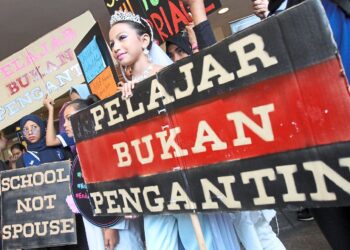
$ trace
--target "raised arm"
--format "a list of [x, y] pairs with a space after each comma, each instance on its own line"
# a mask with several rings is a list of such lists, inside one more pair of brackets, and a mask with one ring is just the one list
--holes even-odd
[[204, 0], [183, 0], [183, 1], [189, 8], [191, 12], [192, 16], [193, 22], [195, 26], [203, 22], [208, 20], [205, 9]]
[[56, 137], [56, 132], [54, 126], [54, 105], [53, 107], [54, 102], [52, 99], [47, 96], [46, 97], [43, 102], [44, 106], [47, 108], [48, 112], [47, 128], [46, 135], [46, 142], [47, 146], [56, 146], [61, 145], [61, 144], [60, 140]]
[[191, 12], [194, 26], [193, 29], [197, 38], [198, 48], [200, 50], [205, 48], [216, 43], [216, 40], [214, 34], [207, 17], [205, 9], [204, 0], [183, 0], [183, 1], [189, 8]]

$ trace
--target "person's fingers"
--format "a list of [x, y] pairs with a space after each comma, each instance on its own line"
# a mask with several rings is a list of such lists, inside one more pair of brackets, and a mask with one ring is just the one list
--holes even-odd
[[129, 83], [124, 83], [122, 89], [122, 99], [124, 100], [128, 98], [133, 96], [133, 92], [132, 91], [135, 87], [135, 83], [133, 82], [127, 82]]
[[256, 4], [258, 5], [253, 5], [253, 9], [256, 10], [267, 10], [268, 8], [269, 7], [263, 4]]
[[126, 86], [126, 98], [128, 98], [130, 94], [130, 87], [131, 89], [130, 83], [127, 83]]
[[129, 90], [128, 91], [129, 88], [128, 83], [125, 83], [123, 86], [123, 98], [124, 100], [127, 99]]
[[131, 97], [132, 95], [132, 90], [134, 87], [134, 83], [132, 82], [130, 83], [129, 84], [129, 88], [128, 97]]
[[269, 12], [254, 12], [255, 15], [262, 19], [263, 19], [267, 17], [267, 13]]
[[127, 84], [124, 84], [122, 87], [122, 98], [125, 99], [126, 97], [127, 88]]
[[105, 249], [108, 250], [110, 249], [110, 242], [111, 241], [107, 240], [105, 242]]
[[253, 6], [260, 5], [268, 6], [269, 1], [268, 3], [268, 1], [260, 0], [255, 0], [257, 1], [253, 1], [252, 4]]
[[111, 240], [110, 245], [111, 245], [111, 249], [114, 249], [117, 245], [117, 238], [113, 238], [115, 239]]

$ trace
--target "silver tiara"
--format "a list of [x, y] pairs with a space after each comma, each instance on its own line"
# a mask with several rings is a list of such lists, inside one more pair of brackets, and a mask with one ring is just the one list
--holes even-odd
[[129, 21], [138, 23], [142, 25], [141, 20], [139, 15], [135, 15], [131, 12], [123, 11], [115, 11], [114, 15], [111, 16], [110, 20], [110, 24], [111, 26], [115, 24], [116, 23], [124, 21]]
[[131, 12], [123, 11], [115, 11], [115, 13], [111, 16], [110, 21], [110, 25], [111, 27], [118, 22], [127, 21], [135, 22], [145, 27], [146, 26], [142, 23], [141, 19], [146, 23], [151, 35], [151, 41], [153, 41], [153, 31], [150, 25], [147, 21], [136, 14], [136, 15]]

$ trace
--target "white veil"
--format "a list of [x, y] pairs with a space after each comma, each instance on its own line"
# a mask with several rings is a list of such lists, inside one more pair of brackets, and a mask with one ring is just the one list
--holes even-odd
[[166, 66], [167, 66], [173, 63], [173, 62], [163, 50], [154, 42], [153, 43], [149, 54], [153, 62], [159, 65]]

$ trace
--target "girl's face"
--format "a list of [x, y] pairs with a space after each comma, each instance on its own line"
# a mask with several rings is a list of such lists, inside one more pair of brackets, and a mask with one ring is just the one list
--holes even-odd
[[167, 49], [168, 56], [175, 62], [189, 56], [186, 52], [181, 49], [181, 48], [174, 44], [170, 44]]
[[28, 120], [25, 124], [23, 128], [23, 134], [27, 140], [31, 143], [35, 143], [38, 142], [41, 136], [41, 133], [40, 126], [36, 123], [30, 120]]
[[71, 115], [73, 115], [76, 111], [74, 107], [74, 105], [70, 105], [65, 109], [64, 114], [65, 121], [64, 123], [64, 127], [65, 131], [68, 136], [69, 137], [73, 137], [73, 132], [71, 123], [70, 119]]
[[118, 23], [113, 25], [109, 33], [109, 37], [110, 41], [109, 43], [114, 57], [120, 65], [125, 66], [129, 66], [134, 64], [141, 56], [146, 56], [142, 53], [144, 48], [146, 48], [149, 43], [149, 37], [146, 33], [141, 36], [138, 35], [136, 30], [130, 24], [126, 23]]
[[17, 160], [20, 156], [21, 158], [21, 156], [24, 152], [17, 148], [13, 148], [11, 151], [12, 154]]

